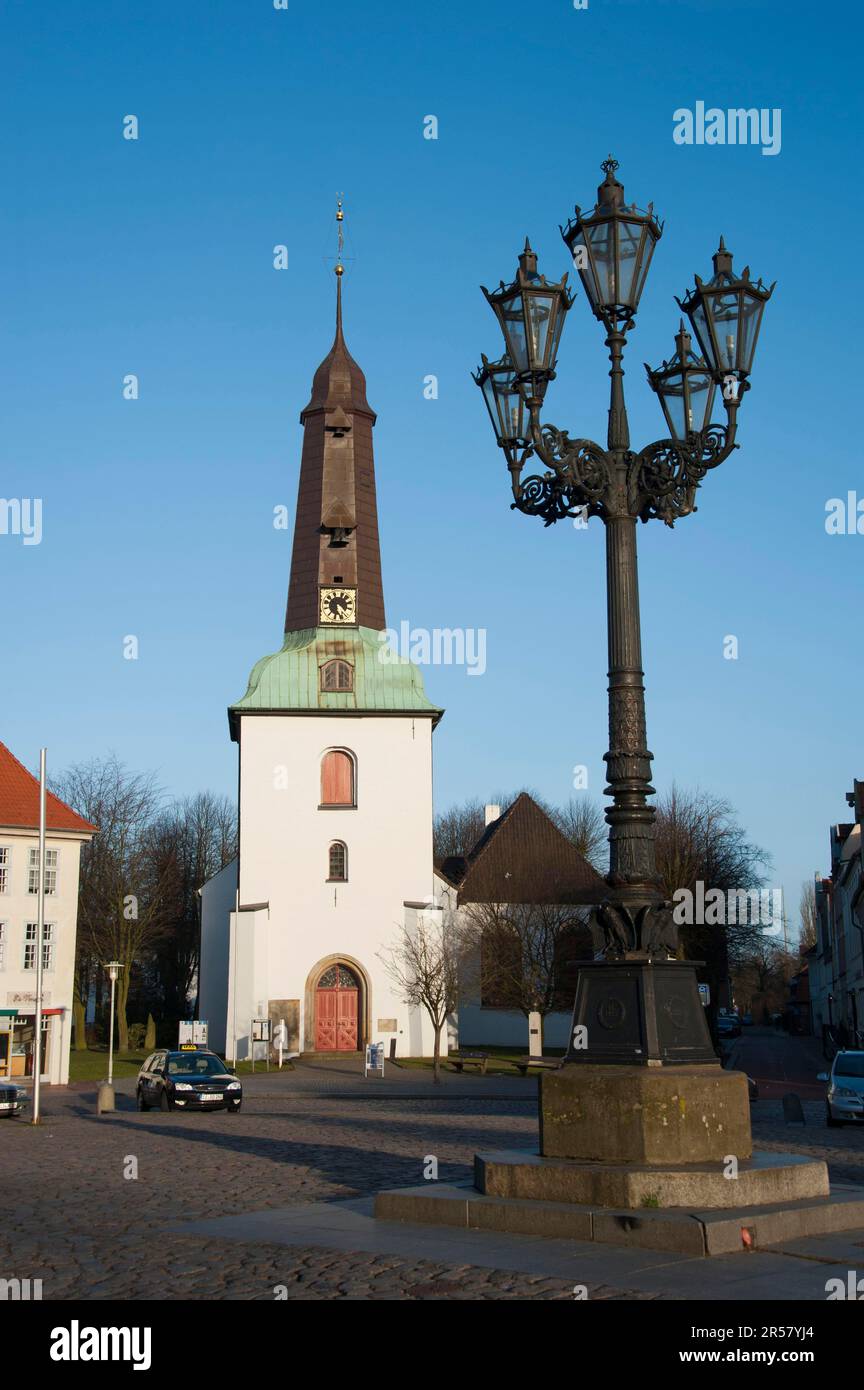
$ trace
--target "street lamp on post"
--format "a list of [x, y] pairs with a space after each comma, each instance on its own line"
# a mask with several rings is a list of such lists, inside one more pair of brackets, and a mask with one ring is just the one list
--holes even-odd
[[124, 967], [121, 962], [113, 960], [106, 963], [104, 967], [108, 973], [111, 987], [110, 1000], [108, 1081], [101, 1083], [98, 1091], [97, 1102], [97, 1109], [99, 1113], [114, 1111], [115, 1103], [113, 1084], [113, 1054], [115, 1011], [115, 989], [119, 973]]
[[[657, 394], [672, 437], [631, 450], [623, 383], [623, 350], [635, 320], [653, 254], [664, 228], [650, 203], [645, 211], [627, 203], [611, 157], [601, 165], [605, 175], [593, 212], [576, 214], [562, 231], [593, 313], [606, 330], [611, 383], [606, 447], [541, 421], [540, 413], [555, 367], [565, 317], [573, 302], [565, 281], [548, 283], [537, 271], [537, 258], [526, 241], [514, 283], [485, 294], [503, 331], [506, 353], [499, 363], [484, 362], [476, 376], [511, 474], [514, 508], [552, 524], [567, 517], [598, 515], [606, 527], [609, 694], [608, 808], [610, 863], [605, 900], [594, 909], [594, 922], [605, 944], [602, 961], [588, 963], [580, 970], [568, 1061], [653, 1065], [716, 1062], [698, 994], [694, 962], [677, 961], [677, 928], [657, 872], [650, 753], [647, 746], [638, 590], [636, 522], [659, 518], [668, 525], [696, 510], [695, 495], [706, 474], [734, 450], [739, 400], [747, 388], [764, 305], [774, 289], [733, 274], [732, 257], [721, 240], [711, 281], [700, 281], [679, 305], [691, 324], [702, 355], [697, 355], [682, 320], [673, 357], [656, 370], [646, 366], [650, 386]], [[721, 390], [726, 424], [711, 423], [718, 386]], [[575, 1049], [577, 1025], [590, 1022], [587, 1048]], [[535, 455], [546, 471], [522, 479], [524, 465]]]

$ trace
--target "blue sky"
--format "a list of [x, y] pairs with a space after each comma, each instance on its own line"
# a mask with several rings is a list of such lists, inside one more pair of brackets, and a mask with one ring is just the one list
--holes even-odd
[[[856, 430], [860, 204], [857, 7], [792, 3], [588, 0], [446, 4], [288, 0], [148, 0], [148, 5], [4, 0], [0, 33], [3, 496], [43, 498], [42, 544], [0, 534], [0, 590], [4, 596], [2, 738], [31, 767], [45, 742], [53, 769], [112, 750], [134, 767], [154, 769], [168, 792], [234, 791], [236, 760], [224, 709], [243, 693], [252, 663], [280, 645], [292, 534], [272, 527], [273, 507], [295, 503], [301, 440], [298, 415], [332, 335], [334, 195], [344, 191], [348, 221], [346, 332], [379, 416], [375, 445], [389, 622], [487, 630], [486, 675], [431, 667], [426, 689], [448, 712], [436, 735], [436, 803], [529, 783], [553, 801], [569, 797], [574, 764], [587, 764], [592, 795], [602, 792], [606, 731], [603, 526], [551, 528], [509, 511], [508, 477], [469, 370], [500, 351], [497, 328], [477, 286], [510, 279], [526, 232], [550, 276], [568, 268], [557, 225], [594, 198], [603, 157], [614, 151], [629, 200], [654, 203], [666, 223], [625, 360], [632, 440], [638, 447], [665, 432], [641, 365], [671, 355], [681, 296], [724, 236], [737, 261], [779, 285], [767, 310], [735, 455], [702, 488], [699, 511], [670, 530], [656, 522], [639, 529], [649, 739], [658, 787], [699, 784], [732, 800], [752, 837], [769, 850], [794, 910], [801, 880], [827, 864], [828, 824], [846, 817], [845, 793], [864, 768], [859, 736], [863, 535], [826, 536], [825, 501], [864, 487]], [[574, 434], [605, 438], [608, 378], [602, 334], [581, 293], [569, 316], [545, 417]], [[756, 146], [676, 146], [672, 112], [706, 105], [782, 109], [782, 152], [766, 158]], [[125, 374], [139, 375], [140, 399], [122, 399]], [[288, 245], [289, 270], [274, 271], [272, 247]], [[121, 138], [126, 114], [139, 117], [139, 140]], [[139, 637], [139, 660], [123, 660], [125, 635]], [[723, 660], [725, 635], [739, 637], [739, 660]], [[423, 399], [426, 375], [439, 377], [438, 400]], [[439, 139], [423, 139], [425, 116], [438, 117]]]

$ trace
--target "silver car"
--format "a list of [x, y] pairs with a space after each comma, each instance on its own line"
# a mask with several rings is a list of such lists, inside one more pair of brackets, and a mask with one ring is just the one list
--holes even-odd
[[848, 1122], [864, 1122], [864, 1050], [841, 1050], [835, 1055], [830, 1074], [821, 1073], [819, 1079], [829, 1082], [826, 1105], [826, 1117], [828, 1126], [836, 1126]]

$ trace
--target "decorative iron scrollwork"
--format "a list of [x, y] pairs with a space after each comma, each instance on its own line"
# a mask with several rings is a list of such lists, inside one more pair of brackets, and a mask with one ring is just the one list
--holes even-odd
[[610, 487], [613, 466], [609, 454], [593, 441], [582, 439], [570, 439], [568, 433], [550, 425], [544, 425], [536, 431], [533, 441], [533, 451], [550, 470], [544, 475], [530, 477], [514, 488], [515, 501], [513, 507], [527, 514], [541, 516], [547, 526], [565, 518], [581, 514], [603, 516]]
[[701, 434], [692, 436], [686, 444], [667, 439], [651, 443], [637, 455], [630, 455], [628, 472], [631, 511], [643, 521], [657, 517], [671, 527], [676, 520], [696, 510], [695, 495], [707, 472], [724, 461], [735, 446], [733, 437], [725, 426], [713, 425]]

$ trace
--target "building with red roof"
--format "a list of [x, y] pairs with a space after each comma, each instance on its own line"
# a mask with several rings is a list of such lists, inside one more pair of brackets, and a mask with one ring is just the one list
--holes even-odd
[[[39, 780], [0, 741], [0, 1076], [32, 1080], [35, 1056], [35, 996], [38, 941], [39, 841]], [[73, 1013], [74, 970], [81, 846], [97, 834], [97, 828], [49, 791], [46, 798], [45, 910], [43, 940], [43, 979], [42, 1078], [52, 1084], [67, 1084]]]

